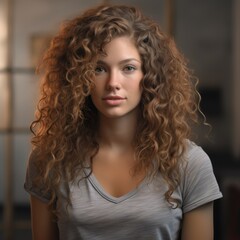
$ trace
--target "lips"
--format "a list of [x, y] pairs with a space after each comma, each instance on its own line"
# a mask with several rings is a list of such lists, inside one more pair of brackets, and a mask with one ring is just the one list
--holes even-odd
[[124, 100], [125, 98], [118, 96], [107, 96], [102, 98], [104, 99], [102, 100]]
[[106, 96], [102, 98], [105, 104], [106, 104], [111, 107], [119, 106], [127, 99], [120, 96]]

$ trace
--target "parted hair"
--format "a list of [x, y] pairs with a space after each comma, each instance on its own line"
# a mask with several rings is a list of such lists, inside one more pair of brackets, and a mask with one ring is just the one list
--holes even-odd
[[148, 174], [153, 177], [160, 171], [168, 186], [165, 196], [166, 200], [171, 204], [176, 200], [171, 196], [179, 183], [181, 175], [179, 170], [186, 146], [186, 139], [191, 138], [192, 124], [197, 123], [199, 110], [198, 105], [200, 97], [195, 89], [195, 79], [190, 72], [183, 56], [177, 49], [173, 40], [163, 32], [157, 23], [143, 15], [141, 11], [134, 7], [121, 5], [102, 5], [90, 9], [71, 20], [64, 22], [59, 31], [53, 39], [39, 66], [38, 71], [42, 78], [40, 97], [37, 107], [35, 121], [30, 125], [33, 133], [32, 142], [34, 151], [38, 153], [35, 160], [39, 173], [36, 182], [43, 185], [46, 192], [50, 192], [51, 198], [50, 205], [53, 207], [61, 180], [74, 181], [89, 159], [92, 165], [93, 157], [99, 150], [99, 145], [96, 137], [98, 126], [98, 113], [91, 99], [91, 92], [94, 87], [94, 78], [97, 56], [104, 53], [104, 46], [116, 37], [129, 36], [133, 41], [140, 54], [142, 63], [143, 79], [141, 80], [142, 96], [140, 104], [140, 119], [136, 132], [133, 144], [137, 163], [135, 167], [134, 173], [146, 168]]

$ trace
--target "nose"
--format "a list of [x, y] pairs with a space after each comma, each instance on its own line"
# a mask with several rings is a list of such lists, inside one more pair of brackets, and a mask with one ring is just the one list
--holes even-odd
[[108, 79], [106, 86], [107, 90], [114, 91], [112, 90], [116, 91], [114, 90], [119, 90], [121, 85], [120, 84], [120, 77], [118, 73], [119, 72], [112, 70], [114, 71], [110, 71]]

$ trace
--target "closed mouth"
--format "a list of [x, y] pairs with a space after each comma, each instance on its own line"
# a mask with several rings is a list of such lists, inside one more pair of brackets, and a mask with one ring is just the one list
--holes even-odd
[[103, 100], [124, 100], [125, 98], [118, 96], [106, 96], [108, 97], [104, 97]]

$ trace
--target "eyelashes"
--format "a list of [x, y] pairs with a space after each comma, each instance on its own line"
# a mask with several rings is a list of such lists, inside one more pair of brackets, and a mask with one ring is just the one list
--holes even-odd
[[125, 72], [132, 72], [136, 70], [136, 67], [132, 65], [128, 65], [124, 67], [123, 70]]
[[103, 73], [101, 72], [106, 72], [106, 69], [105, 68], [101, 66], [97, 66], [95, 69], [95, 73], [98, 74]]
[[[121, 70], [126, 73], [131, 73], [135, 71], [136, 69], [137, 71], [137, 67], [133, 65], [126, 65], [122, 67]], [[101, 66], [97, 66], [95, 69], [95, 73], [98, 74], [104, 73], [108, 71], [107, 68], [108, 67]]]

